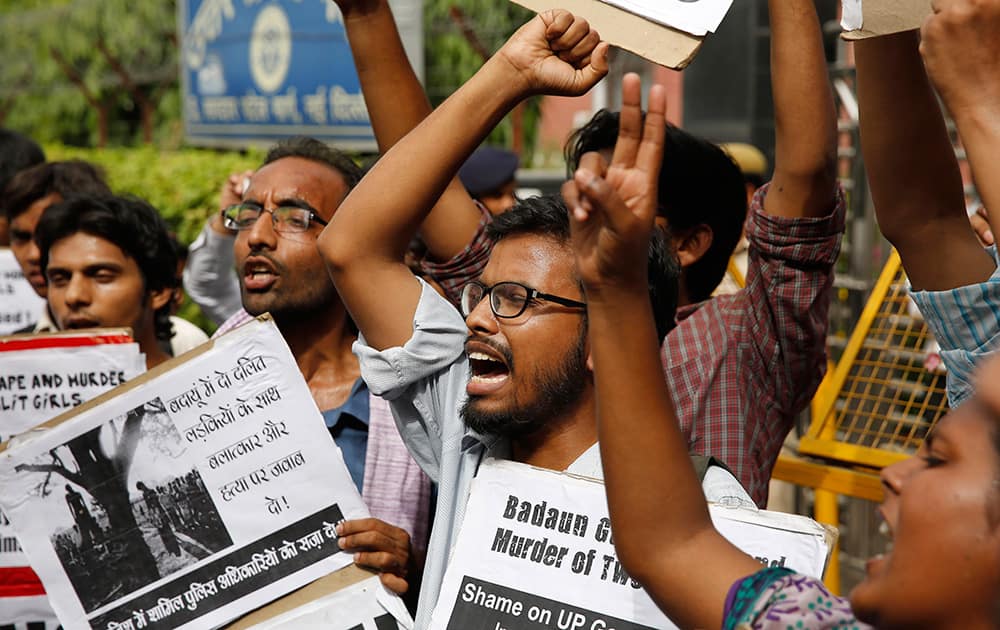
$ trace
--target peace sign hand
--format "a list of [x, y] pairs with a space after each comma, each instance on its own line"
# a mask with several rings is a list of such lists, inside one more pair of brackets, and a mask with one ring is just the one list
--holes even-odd
[[599, 292], [602, 288], [618, 286], [645, 287], [647, 274], [647, 251], [657, 209], [658, 176], [663, 157], [665, 131], [666, 93], [662, 86], [654, 85], [650, 91], [648, 113], [643, 124], [640, 80], [636, 74], [627, 74], [622, 83], [622, 105], [619, 133], [610, 166], [597, 152], [583, 155], [573, 179], [563, 184], [562, 193], [570, 213], [571, 237], [576, 256], [577, 271], [588, 293]]

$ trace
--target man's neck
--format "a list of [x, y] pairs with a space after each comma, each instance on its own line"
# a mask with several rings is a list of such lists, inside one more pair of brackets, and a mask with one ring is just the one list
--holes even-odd
[[312, 393], [318, 407], [323, 411], [342, 405], [347, 399], [354, 383], [360, 375], [359, 364], [351, 349], [356, 337], [350, 326], [347, 314], [344, 308], [340, 305], [310, 314], [298, 314], [285, 323], [277, 316], [276, 322], [290, 348], [298, 366]]
[[513, 460], [541, 468], [563, 471], [570, 467], [578, 458], [597, 442], [597, 428], [594, 401], [591, 396], [585, 395], [573, 411], [559, 418], [554, 418], [542, 429], [534, 433], [511, 440], [511, 456]]
[[145, 356], [147, 371], [165, 362], [171, 358], [169, 354], [164, 351], [155, 333], [155, 325], [151, 323], [145, 327], [146, 330], [139, 335], [136, 340]]
[[678, 285], [677, 304], [678, 308], [690, 305], [692, 302], [687, 291], [686, 284], [683, 273], [678, 279]]

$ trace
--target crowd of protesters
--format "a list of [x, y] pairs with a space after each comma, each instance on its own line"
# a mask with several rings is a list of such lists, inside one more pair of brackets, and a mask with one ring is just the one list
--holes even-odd
[[[140, 199], [113, 195], [98, 168], [80, 161], [47, 162], [37, 145], [15, 132], [0, 131], [0, 244], [9, 244], [26, 277], [46, 305], [29, 333], [78, 328], [130, 326], [150, 368], [199, 344], [206, 335], [174, 315], [181, 285], [223, 333], [268, 312], [282, 334], [373, 518], [339, 524], [340, 545], [415, 607], [417, 629], [428, 627], [480, 463], [489, 456], [605, 480], [617, 551], [625, 568], [672, 620], [685, 628], [1000, 628], [1000, 359], [989, 356], [1000, 344], [1000, 274], [995, 246], [983, 247], [966, 214], [963, 181], [940, 102], [957, 125], [985, 210], [975, 217], [988, 243], [999, 228], [988, 211], [1000, 207], [1000, 183], [989, 170], [1000, 161], [1000, 0], [936, 0], [923, 29], [855, 43], [862, 148], [880, 229], [900, 254], [916, 304], [941, 347], [952, 409], [913, 457], [884, 469], [882, 516], [895, 542], [892, 551], [869, 562], [866, 577], [847, 600], [831, 595], [817, 579], [758, 563], [714, 531], [705, 500], [763, 508], [780, 447], [825, 375], [828, 309], [845, 220], [845, 198], [836, 178], [837, 117], [813, 0], [769, 0], [776, 155], [772, 166], [753, 147], [719, 146], [666, 123], [666, 90], [652, 85], [644, 112], [638, 76], [622, 79], [620, 112], [600, 111], [566, 142], [569, 178], [560, 194], [516, 199], [516, 155], [480, 145], [502, 118], [530, 95], [583, 95], [606, 76], [608, 46], [586, 21], [562, 9], [543, 12], [524, 25], [466, 83], [433, 111], [404, 53], [387, 0], [334, 0], [340, 7], [381, 158], [364, 174], [350, 157], [312, 138], [294, 137], [275, 144], [258, 168], [221, 182], [220, 208], [184, 255], [156, 210]], [[738, 285], [720, 289], [736, 251]]]

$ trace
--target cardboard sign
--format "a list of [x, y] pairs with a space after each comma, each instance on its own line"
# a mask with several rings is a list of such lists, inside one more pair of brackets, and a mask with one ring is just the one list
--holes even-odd
[[555, 9], [565, 9], [583, 17], [598, 31], [604, 41], [666, 67], [679, 70], [687, 67], [696, 55], [704, 40], [704, 36], [698, 36], [657, 23], [649, 19], [599, 0], [512, 0], [518, 4], [537, 12]]
[[352, 565], [323, 578], [284, 598], [251, 614], [230, 626], [226, 630], [410, 630], [414, 623], [401, 599], [385, 589], [376, 575]]
[[149, 630], [216, 627], [352, 562], [339, 549], [334, 525], [344, 518], [363, 518], [369, 515], [288, 348], [273, 322], [265, 318], [252, 322], [42, 425], [47, 429], [0, 451], [0, 501], [65, 630], [145, 628]]
[[602, 0], [602, 1], [663, 25], [697, 36], [704, 36], [717, 30], [732, 4], [732, 0]]
[[[146, 360], [127, 330], [115, 329], [0, 338], [0, 442], [31, 428], [144, 372]], [[39, 624], [54, 629], [58, 624], [38, 577], [32, 569], [7, 518], [0, 511], [0, 625]]]
[[0, 335], [8, 334], [35, 324], [45, 305], [45, 300], [37, 295], [32, 287], [25, 278], [22, 271], [13, 254], [9, 248], [0, 248]]
[[843, 0], [842, 25], [844, 31], [843, 38], [850, 40], [855, 40], [901, 32], [920, 28], [925, 20], [932, 13], [931, 0]]
[[5, 441], [77, 406], [145, 372], [145, 357], [126, 329], [99, 331], [80, 331], [32, 336], [14, 336], [0, 339], [0, 442]]
[[[600, 482], [490, 458], [483, 463], [473, 484], [467, 510], [430, 625], [431, 630], [540, 630], [544, 628], [641, 630], [675, 627], [619, 563], [614, 547], [604, 488]], [[809, 575], [820, 577], [831, 545], [824, 528], [812, 520], [798, 516], [710, 506], [715, 527], [732, 542], [767, 566], [784, 566]]]

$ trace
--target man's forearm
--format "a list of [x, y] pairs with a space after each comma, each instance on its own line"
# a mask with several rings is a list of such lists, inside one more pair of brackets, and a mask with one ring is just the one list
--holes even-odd
[[1000, 104], [989, 103], [981, 109], [974, 111], [964, 111], [954, 118], [966, 152], [978, 193], [988, 212], [994, 234], [1000, 232], [1000, 182], [995, 173], [996, 165], [1000, 163]]
[[[526, 93], [516, 86], [517, 77], [503, 70], [502, 63], [494, 59], [411, 132], [390, 149], [369, 172], [362, 183], [350, 195], [334, 219], [338, 229], [351, 233], [354, 241], [366, 243], [366, 255], [394, 261], [401, 260], [413, 234], [467, 157], [498, 122]], [[365, 208], [363, 212], [344, 212], [349, 207]]]
[[[962, 178], [942, 113], [919, 56], [917, 32], [908, 32], [856, 42], [856, 53], [862, 148], [878, 222], [883, 233], [899, 252], [910, 280], [917, 289], [942, 290], [982, 281], [992, 273], [993, 265], [976, 241], [966, 216]], [[931, 249], [948, 252], [949, 264], [943, 265], [925, 254]]]
[[776, 132], [776, 152], [774, 182], [766, 204], [766, 212], [786, 216], [825, 216], [832, 209], [836, 170], [836, 116], [831, 89], [829, 83], [820, 27], [813, 0], [770, 0], [769, 7], [772, 34], [771, 63]]
[[348, 14], [344, 16], [345, 30], [350, 43], [356, 69], [380, 152], [384, 153], [418, 124], [431, 112], [430, 104], [408, 60], [387, 0], [380, 0], [372, 12], [358, 15]]
[[[387, 0], [372, 2], [369, 11], [345, 14], [345, 27], [370, 119], [380, 151], [385, 153], [426, 118], [432, 110], [424, 91], [407, 57]], [[456, 178], [448, 187], [422, 222], [420, 231], [432, 260], [446, 261], [465, 249], [476, 233], [479, 214], [472, 200]]]
[[421, 291], [403, 260], [409, 243], [463, 162], [490, 130], [520, 98], [511, 78], [504, 75], [502, 68], [482, 70], [410, 133], [389, 150], [347, 198], [319, 239], [319, 246], [341, 297], [368, 343], [377, 350], [403, 345], [412, 333], [412, 320]]

